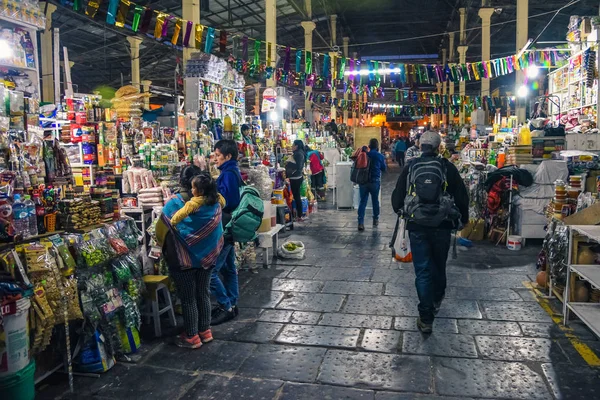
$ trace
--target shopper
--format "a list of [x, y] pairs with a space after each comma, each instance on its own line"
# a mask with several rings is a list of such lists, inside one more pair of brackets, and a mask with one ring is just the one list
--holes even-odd
[[434, 317], [439, 310], [445, 295], [446, 283], [446, 264], [451, 242], [451, 231], [459, 228], [459, 222], [466, 225], [468, 221], [468, 206], [469, 202], [467, 190], [456, 167], [447, 160], [438, 156], [441, 139], [439, 133], [427, 131], [420, 137], [421, 156], [410, 161], [402, 171], [392, 196], [392, 205], [395, 212], [402, 212], [406, 218], [416, 278], [415, 283], [419, 299], [417, 327], [424, 333], [431, 333]]
[[296, 219], [299, 223], [305, 220], [303, 212], [301, 193], [301, 188], [303, 181], [303, 173], [306, 157], [304, 143], [300, 140], [295, 140], [293, 143], [293, 156], [286, 165], [286, 175], [290, 182], [291, 189], [296, 207]]
[[[213, 309], [212, 316], [212, 325], [218, 325], [233, 319], [239, 314], [237, 303], [239, 295], [238, 279], [234, 243], [231, 237], [225, 233], [223, 248], [217, 260], [211, 279], [211, 292], [218, 302], [218, 306]], [[240, 202], [240, 188], [243, 183], [238, 165], [238, 151], [236, 142], [232, 140], [221, 140], [215, 144], [215, 161], [220, 173], [217, 182], [218, 191], [225, 199], [225, 206], [223, 210], [223, 227], [231, 220], [231, 213], [236, 209]]]
[[[211, 273], [223, 245], [223, 233], [221, 221], [222, 214], [215, 183], [208, 173], [202, 172], [196, 166], [187, 166], [180, 175], [180, 190], [164, 207], [159, 223], [168, 229], [159, 241], [163, 243], [163, 253], [182, 305], [185, 332], [175, 339], [176, 346], [193, 349], [198, 348], [203, 344], [213, 340], [210, 328], [211, 318], [210, 289]], [[183, 209], [186, 201], [191, 201], [192, 182], [203, 193], [203, 205], [180, 222], [176, 231], [170, 221], [174, 214]], [[160, 232], [157, 226], [157, 237]]]
[[411, 160], [415, 158], [420, 157], [421, 153], [420, 146], [420, 140], [421, 134], [417, 134], [415, 138], [415, 140], [414, 145], [407, 150], [405, 156], [405, 162], [407, 163]]
[[404, 167], [404, 161], [405, 153], [407, 149], [407, 145], [405, 139], [401, 137], [396, 143], [395, 148], [396, 161], [397, 161], [400, 167]]
[[[377, 139], [374, 138], [369, 141], [369, 150], [367, 154], [370, 161], [370, 182], [363, 185], [359, 185], [360, 197], [360, 202], [358, 212], [358, 231], [364, 231], [364, 221], [367, 203], [370, 194], [373, 208], [373, 227], [378, 227], [380, 209], [379, 196], [381, 181], [381, 174], [387, 170], [387, 166], [385, 161], [385, 157], [378, 151], [379, 143]], [[364, 148], [362, 149], [365, 151], [368, 149]]]
[[[184, 207], [178, 210], [170, 219], [171, 225], [175, 226], [189, 216], [194, 213], [208, 202], [212, 201], [212, 198], [206, 193], [206, 188], [213, 184], [215, 185], [215, 193], [216, 191], [216, 185], [208, 173], [195, 176], [192, 181], [192, 193], [193, 197], [185, 203]], [[225, 200], [222, 195], [217, 193], [217, 200], [223, 208], [225, 205]], [[210, 178], [210, 184], [207, 180], [206, 177]]]
[[324, 167], [322, 161], [324, 157], [323, 153], [316, 150], [312, 150], [307, 147], [307, 155], [309, 164], [311, 171], [311, 186], [315, 189], [317, 196], [318, 200], [325, 201], [325, 190], [324, 186], [326, 181], [325, 178], [325, 172]]

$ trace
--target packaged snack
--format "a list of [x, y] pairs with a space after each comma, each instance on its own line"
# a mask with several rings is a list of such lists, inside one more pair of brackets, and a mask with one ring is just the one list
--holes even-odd
[[91, 268], [97, 266], [106, 262], [115, 256], [115, 252], [109, 244], [106, 238], [99, 237], [97, 238], [93, 238], [80, 244], [78, 248], [78, 251], [87, 267]]
[[124, 240], [120, 237], [117, 229], [115, 225], [111, 225], [106, 229], [107, 233], [109, 242], [113, 249], [117, 255], [124, 255], [128, 253], [129, 249], [127, 245]]

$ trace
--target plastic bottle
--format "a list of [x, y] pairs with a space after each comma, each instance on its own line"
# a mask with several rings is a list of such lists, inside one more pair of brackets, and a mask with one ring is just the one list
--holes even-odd
[[40, 198], [39, 193], [34, 193], [33, 201], [35, 205], [36, 217], [37, 220], [38, 234], [46, 233], [45, 220], [46, 211], [44, 206]]
[[30, 237], [29, 226], [29, 222], [27, 208], [22, 200], [19, 194], [14, 195], [13, 209], [13, 213], [14, 217], [13, 222], [15, 230], [15, 235], [20, 235], [24, 238]]
[[37, 236], [38, 232], [36, 212], [36, 208], [34, 203], [29, 195], [24, 195], [24, 203], [27, 209], [28, 218], [29, 224], [29, 232], [31, 236]]

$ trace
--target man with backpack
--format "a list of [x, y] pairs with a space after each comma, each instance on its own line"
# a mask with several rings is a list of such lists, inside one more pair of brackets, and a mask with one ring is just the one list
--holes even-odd
[[[366, 154], [367, 158], [366, 173], [367, 180], [359, 179], [355, 182], [359, 184], [360, 200], [358, 211], [358, 231], [364, 231], [364, 221], [367, 203], [370, 194], [373, 208], [373, 227], [378, 227], [380, 208], [379, 199], [379, 195], [381, 183], [381, 174], [387, 170], [387, 166], [385, 161], [385, 157], [378, 151], [379, 143], [377, 139], [374, 138], [369, 141], [369, 152], [366, 147], [362, 147], [362, 152]], [[360, 164], [358, 158], [355, 167], [355, 172], [359, 171]], [[360, 159], [361, 154], [357, 155]]]
[[[211, 292], [215, 297], [219, 306], [213, 309], [211, 325], [218, 325], [235, 318], [238, 314], [237, 302], [239, 295], [237, 268], [235, 262], [236, 258], [233, 237], [225, 230], [224, 239], [224, 245], [212, 273], [211, 282]], [[218, 192], [225, 198], [226, 204], [221, 215], [224, 229], [232, 219], [232, 214], [240, 204], [240, 188], [243, 184], [238, 164], [238, 150], [236, 142], [232, 140], [221, 140], [215, 144], [215, 160], [220, 173], [217, 182]]]
[[434, 319], [440, 308], [445, 295], [446, 283], [446, 264], [451, 242], [451, 232], [468, 223], [469, 199], [466, 187], [457, 169], [452, 163], [438, 155], [441, 139], [440, 134], [428, 130], [420, 137], [420, 144], [422, 155], [409, 161], [400, 176], [392, 196], [392, 205], [395, 212], [403, 215], [406, 220], [416, 278], [415, 282], [419, 300], [417, 326], [422, 333], [431, 333]]

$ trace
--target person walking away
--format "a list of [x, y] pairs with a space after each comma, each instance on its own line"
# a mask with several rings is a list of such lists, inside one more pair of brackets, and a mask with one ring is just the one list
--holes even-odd
[[[237, 275], [235, 248], [233, 240], [229, 235], [224, 235], [224, 244], [212, 273], [211, 284], [211, 292], [218, 302], [218, 306], [212, 310], [212, 325], [218, 325], [233, 319], [238, 315], [237, 301], [239, 297], [238, 274]], [[231, 213], [236, 209], [240, 202], [240, 188], [243, 183], [238, 165], [238, 151], [236, 142], [232, 140], [221, 140], [215, 144], [215, 161], [220, 174], [216, 181], [218, 192], [225, 198], [225, 207], [223, 207], [223, 228], [227, 225], [231, 218]]]
[[405, 153], [407, 149], [407, 145], [405, 140], [403, 139], [405, 138], [399, 138], [395, 146], [396, 161], [397, 161], [400, 167], [404, 167], [404, 161]]
[[420, 140], [421, 134], [417, 134], [416, 138], [415, 139], [414, 145], [412, 146], [406, 151], [405, 156], [405, 162], [407, 163], [411, 160], [415, 158], [420, 157], [421, 153], [420, 146]]
[[301, 193], [301, 188], [303, 181], [303, 173], [306, 157], [304, 143], [300, 140], [295, 140], [293, 143], [293, 159], [286, 164], [286, 175], [290, 182], [291, 189], [296, 208], [296, 218], [298, 222], [303, 222], [305, 219], [303, 212]]
[[379, 143], [377, 139], [374, 138], [369, 141], [369, 150], [367, 154], [370, 161], [370, 183], [359, 185], [360, 201], [358, 211], [358, 231], [364, 231], [364, 221], [367, 203], [370, 194], [373, 208], [373, 228], [378, 226], [380, 210], [379, 198], [379, 194], [381, 183], [381, 174], [387, 170], [387, 166], [385, 161], [385, 157], [378, 151]]
[[403, 214], [406, 219], [416, 277], [415, 283], [419, 299], [417, 327], [422, 333], [431, 333], [435, 316], [439, 310], [445, 295], [446, 283], [446, 264], [451, 242], [451, 231], [460, 228], [460, 223], [467, 225], [469, 200], [466, 187], [456, 167], [438, 154], [441, 141], [440, 134], [429, 131], [421, 135], [420, 142], [422, 155], [411, 160], [402, 171], [392, 196], [392, 205], [395, 212]]
[[[211, 274], [223, 245], [222, 210], [219, 201], [215, 182], [207, 172], [201, 172], [196, 166], [189, 166], [184, 168], [180, 176], [180, 190], [164, 207], [156, 228], [158, 242], [162, 245], [163, 253], [177, 292], [182, 304], [185, 331], [175, 339], [175, 344], [180, 347], [195, 349], [214, 339], [210, 328], [211, 318], [210, 288]], [[176, 227], [171, 223], [174, 215], [182, 211], [192, 198], [190, 194], [193, 186], [201, 193], [202, 205], [182, 219]]]
[[325, 201], [325, 172], [324, 167], [322, 161], [324, 157], [323, 153], [322, 153], [317, 150], [312, 150], [307, 147], [307, 155], [312, 175], [311, 176], [311, 186], [315, 189], [317, 196], [318, 200]]

